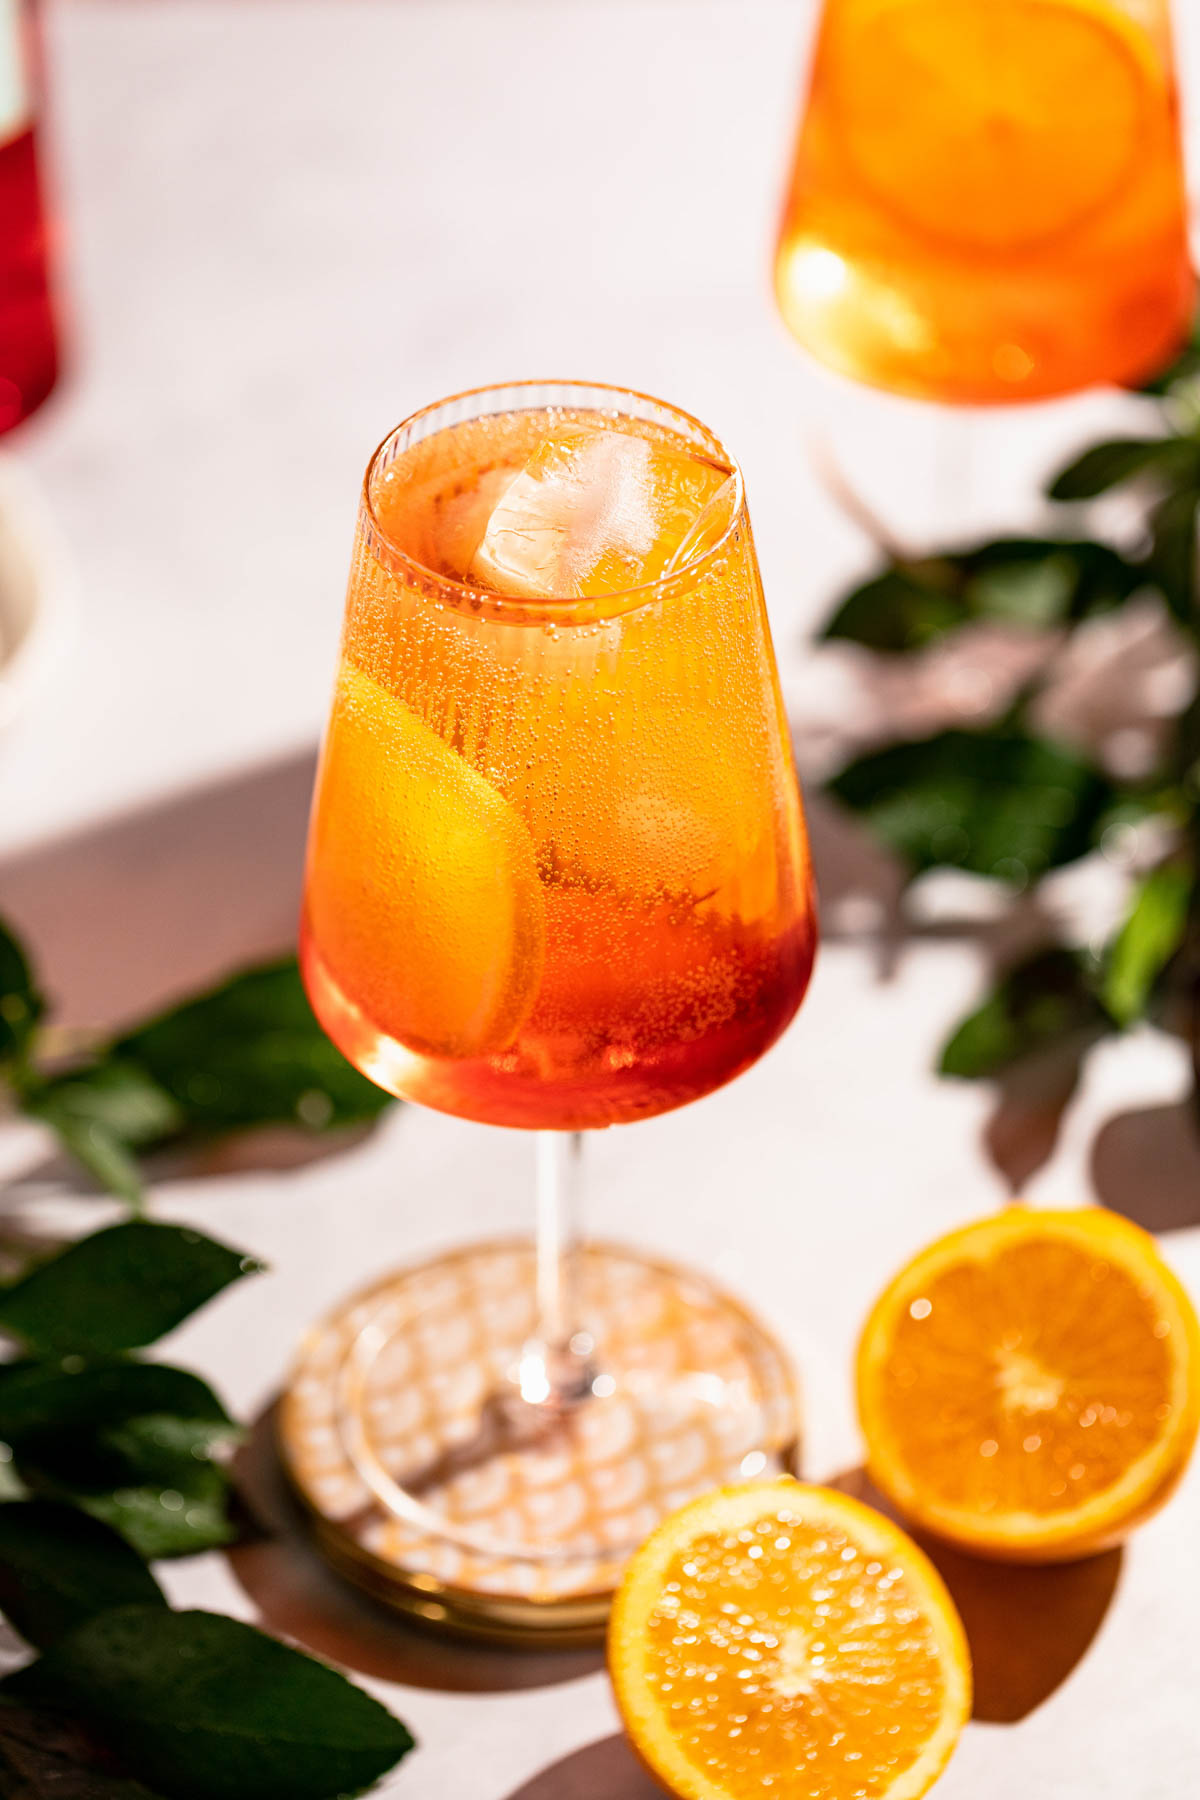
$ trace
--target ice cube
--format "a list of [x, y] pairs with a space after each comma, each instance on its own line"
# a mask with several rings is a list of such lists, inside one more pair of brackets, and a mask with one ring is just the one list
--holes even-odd
[[466, 480], [451, 480], [441, 467], [416, 480], [393, 479], [393, 470], [385, 471], [374, 496], [376, 512], [394, 543], [427, 568], [457, 580], [467, 579], [470, 565], [495, 508], [520, 471], [512, 466], [499, 465], [473, 474]]
[[617, 592], [655, 581], [729, 475], [728, 470], [697, 456], [619, 429], [570, 427], [543, 440], [495, 506], [470, 566], [470, 578], [498, 593], [527, 597], [582, 597]]

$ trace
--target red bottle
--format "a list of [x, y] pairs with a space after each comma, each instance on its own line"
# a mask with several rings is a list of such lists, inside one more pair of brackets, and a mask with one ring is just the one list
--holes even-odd
[[48, 228], [39, 179], [35, 135], [36, 85], [38, 75], [35, 0], [0, 0], [0, 434], [21, 422], [45, 399], [55, 384], [58, 368], [58, 348], [48, 262]]

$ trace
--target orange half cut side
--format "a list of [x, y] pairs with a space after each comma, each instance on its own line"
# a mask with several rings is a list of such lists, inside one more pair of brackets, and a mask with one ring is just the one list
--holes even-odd
[[1099, 1208], [1052, 1212], [1016, 1207], [943, 1237], [907, 1264], [878, 1300], [863, 1331], [858, 1352], [858, 1400], [871, 1477], [912, 1522], [978, 1553], [1022, 1561], [1084, 1556], [1116, 1542], [1166, 1499], [1186, 1465], [1200, 1420], [1200, 1328], [1190, 1301], [1149, 1235], [1122, 1217]]
[[664, 1521], [631, 1560], [614, 1602], [609, 1635], [609, 1663], [616, 1699], [634, 1748], [657, 1778], [681, 1800], [754, 1800], [772, 1791], [800, 1800], [917, 1800], [943, 1770], [971, 1709], [970, 1659], [960, 1622], [940, 1578], [919, 1548], [891, 1521], [841, 1493], [785, 1479], [722, 1488], [690, 1503]]

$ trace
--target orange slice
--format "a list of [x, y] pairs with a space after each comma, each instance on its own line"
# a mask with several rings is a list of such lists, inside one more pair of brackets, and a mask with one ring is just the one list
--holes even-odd
[[946, 1236], [916, 1257], [885, 1290], [867, 1321], [858, 1350], [858, 1401], [872, 1479], [913, 1522], [979, 1553], [1017, 1560], [1068, 1560], [1116, 1542], [1165, 1500], [1185, 1467], [1200, 1420], [1200, 1329], [1192, 1305], [1146, 1233], [1119, 1216], [1097, 1208], [1051, 1213], [1017, 1207]]
[[313, 832], [306, 902], [312, 933], [335, 980], [381, 1031], [422, 1054], [461, 1058], [490, 1054], [510, 1042], [531, 1009], [540, 983], [545, 941], [544, 903], [531, 837], [520, 814], [469, 764], [397, 698], [348, 662], [343, 668], [321, 770]]
[[563, 430], [542, 442], [496, 504], [470, 566], [470, 578], [496, 592], [528, 597], [583, 597], [618, 592], [656, 581], [706, 506], [729, 477], [729, 471], [699, 457], [668, 449], [645, 438], [612, 428], [591, 429]]
[[830, 31], [826, 54], [837, 129], [847, 154], [872, 192], [909, 225], [955, 244], [990, 251], [1014, 250], [1068, 232], [1105, 205], [1137, 168], [1147, 122], [1168, 112], [1163, 74], [1147, 36], [1107, 0], [869, 0]]
[[924, 1793], [945, 1766], [971, 1709], [970, 1658], [960, 1622], [939, 1576], [917, 1546], [889, 1520], [841, 1493], [783, 1480], [725, 1487], [689, 1503], [662, 1523], [633, 1557], [615, 1598], [609, 1631], [609, 1664], [617, 1702], [633, 1745], [650, 1769], [680, 1800], [748, 1800], [773, 1791], [803, 1800], [911, 1800]]

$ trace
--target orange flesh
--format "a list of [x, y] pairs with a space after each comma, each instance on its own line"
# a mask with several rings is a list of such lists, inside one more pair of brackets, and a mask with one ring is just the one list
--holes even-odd
[[1134, 381], [1163, 363], [1186, 333], [1193, 300], [1176, 95], [1166, 6], [1108, 0], [827, 0], [780, 238], [776, 275], [781, 311], [793, 333], [822, 360], [864, 382], [941, 401], [986, 403], [1053, 395], [1096, 383]]
[[[945, 1700], [943, 1679], [934, 1632], [897, 1567], [860, 1550], [846, 1533], [794, 1523], [785, 1507], [748, 1530], [700, 1538], [675, 1557], [667, 1572], [662, 1601], [648, 1623], [648, 1654], [654, 1687], [680, 1749], [713, 1783], [737, 1795], [767, 1791], [777, 1782], [786, 1795], [859, 1800], [880, 1793], [910, 1763], [935, 1728]], [[737, 1597], [716, 1601], [722, 1591]]]
[[607, 1654], [618, 1706], [635, 1747], [665, 1786], [684, 1800], [737, 1800], [774, 1791], [792, 1800], [915, 1800], [937, 1779], [972, 1707], [970, 1659], [960, 1622], [940, 1578], [916, 1545], [890, 1521], [842, 1493], [786, 1480], [729, 1486], [693, 1501], [666, 1519], [632, 1558], [614, 1601]]
[[964, 1263], [925, 1285], [912, 1310], [901, 1315], [879, 1394], [888, 1415], [903, 1419], [906, 1454], [949, 1503], [987, 1514], [1000, 1507], [1049, 1514], [1071, 1508], [1106, 1489], [1153, 1443], [1170, 1412], [1170, 1356], [1153, 1297], [1120, 1268], [1066, 1245], [1042, 1244], [1008, 1249], [986, 1265]]
[[1200, 1420], [1200, 1328], [1192, 1304], [1146, 1232], [1100, 1207], [1053, 1213], [1015, 1207], [941, 1239], [913, 1260], [884, 1291], [867, 1321], [858, 1350], [858, 1400], [873, 1479], [908, 1516], [927, 1528], [984, 1554], [1032, 1560], [1085, 1555], [1119, 1540], [1163, 1503], [1186, 1466]]
[[414, 446], [374, 478], [371, 503], [386, 540], [432, 570], [477, 584], [493, 572], [507, 612], [441, 603], [372, 529], [361, 528], [351, 576], [339, 693], [326, 743], [310, 841], [301, 965], [319, 1018], [345, 1053], [383, 1086], [437, 1108], [491, 1123], [568, 1129], [632, 1119], [682, 1104], [731, 1078], [759, 1057], [796, 1012], [810, 973], [816, 936], [807, 851], [751, 545], [743, 522], [719, 559], [659, 602], [579, 624], [565, 608], [530, 623], [531, 573], [561, 566], [540, 539], [524, 562], [519, 539], [492, 529], [519, 477], [570, 535], [582, 514], [520, 472], [534, 460], [556, 480], [577, 442], [605, 431], [648, 443], [650, 538], [628, 508], [583, 510], [604, 528], [573, 549], [569, 569], [588, 597], [612, 591], [615, 570], [652, 580], [724, 500], [730, 470], [664, 429], [604, 414], [516, 413], [448, 428]]

